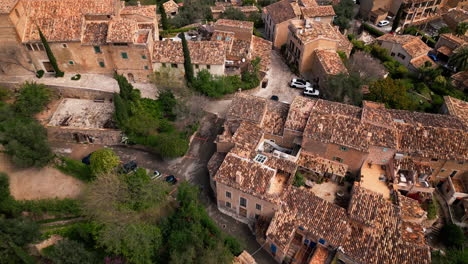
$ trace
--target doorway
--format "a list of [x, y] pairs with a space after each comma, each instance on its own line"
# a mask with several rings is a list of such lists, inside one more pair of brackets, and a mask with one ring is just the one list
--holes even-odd
[[54, 73], [55, 71], [50, 61], [42, 61], [43, 68], [46, 72], [50, 73]]

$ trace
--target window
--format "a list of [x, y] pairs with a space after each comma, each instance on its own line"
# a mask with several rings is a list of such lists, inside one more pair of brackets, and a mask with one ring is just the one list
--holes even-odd
[[100, 67], [104, 68], [105, 66], [105, 65], [104, 61], [100, 61], [98, 62]]
[[257, 154], [255, 158], [254, 157], [254, 161], [258, 162], [259, 163], [264, 163], [266, 161], [267, 157], [261, 154]]
[[447, 170], [443, 168], [442, 167], [441, 172], [445, 172]]
[[117, 46], [128, 46], [128, 44], [126, 43], [115, 43], [112, 45]]
[[211, 68], [210, 65], [206, 65], [207, 69], [209, 70]]
[[247, 207], [247, 200], [245, 198], [241, 197], [240, 198], [240, 206], [245, 207]]
[[394, 57], [395, 55], [395, 53], [393, 52], [391, 52], [391, 56]]
[[262, 206], [260, 204], [256, 204], [256, 210], [262, 211], [260, 210], [262, 210]]
[[39, 44], [36, 44], [38, 50], [43, 51], [45, 51], [45, 48], [43, 44], [41, 43], [37, 43]]
[[197, 64], [195, 64], [195, 68], [198, 69], [199, 69], [199, 65]]
[[433, 162], [437, 162], [439, 160], [435, 158], [431, 158], [432, 163]]
[[147, 70], [150, 68], [148, 66], [144, 66], [144, 69]]
[[64, 48], [68, 48], [67, 44], [65, 43], [63, 43], [62, 46]]
[[222, 36], [218, 36], [217, 35], [216, 40], [222, 40]]
[[383, 152], [387, 152], [388, 150], [388, 148], [383, 148]]
[[146, 55], [142, 55], [141, 57], [142, 59], [146, 59], [147, 58]]
[[319, 17], [315, 17], [315, 21], [320, 21], [322, 19]]
[[333, 157], [333, 160], [341, 163], [343, 162], [343, 159], [339, 157]]
[[162, 67], [165, 68], [166, 66], [166, 64], [164, 63], [162, 63]]
[[176, 64], [171, 64], [171, 67], [174, 68], [178, 68], [178, 65]]
[[231, 203], [229, 202], [225, 202], [226, 207], [231, 208]]
[[95, 46], [93, 47], [96, 54], [101, 53], [102, 53], [101, 48], [99, 46]]
[[227, 191], [226, 192], [226, 198], [231, 198], [231, 193]]
[[388, 161], [386, 159], [382, 159], [382, 163], [386, 163]]
[[463, 165], [464, 163], [464, 161], [458, 161], [458, 164]]
[[341, 146], [340, 149], [342, 151], [348, 151], [348, 148], [346, 147]]
[[128, 54], [125, 52], [121, 52], [121, 57], [124, 59], [128, 59]]
[[33, 48], [31, 44], [26, 44], [26, 46], [29, 51], [33, 51]]
[[74, 65], [74, 61], [70, 60], [69, 63], [70, 65]]
[[402, 59], [404, 60], [406, 57], [406, 56], [400, 53], [399, 52], [397, 56]]
[[225, 39], [225, 41], [230, 41], [231, 39], [228, 35]]
[[20, 17], [20, 15], [17, 9], [15, 9], [15, 13], [18, 18]]
[[450, 177], [454, 177], [458, 172], [457, 170], [453, 170], [451, 174], [450, 173]]

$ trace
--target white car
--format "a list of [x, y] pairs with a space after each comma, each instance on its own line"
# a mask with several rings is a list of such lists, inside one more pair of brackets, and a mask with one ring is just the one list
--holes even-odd
[[379, 27], [383, 27], [388, 25], [391, 23], [387, 20], [383, 20], [381, 21], [376, 25]]
[[308, 87], [304, 90], [303, 94], [307, 96], [309, 96], [318, 97], [320, 93], [318, 92], [320, 91], [311, 87]]
[[312, 84], [311, 86], [310, 82], [300, 79], [296, 79], [296, 78], [291, 80], [290, 87], [295, 88], [299, 88], [304, 89], [308, 87], [312, 87]]

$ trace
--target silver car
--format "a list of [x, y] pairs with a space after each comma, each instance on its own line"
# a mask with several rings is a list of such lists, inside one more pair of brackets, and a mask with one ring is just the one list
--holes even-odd
[[308, 87], [312, 87], [312, 84], [311, 86], [310, 82], [300, 79], [296, 79], [296, 78], [291, 80], [290, 87], [295, 88], [299, 88], [304, 89]]

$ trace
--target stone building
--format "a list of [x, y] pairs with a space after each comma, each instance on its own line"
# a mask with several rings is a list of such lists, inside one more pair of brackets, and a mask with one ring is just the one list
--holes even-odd
[[174, 1], [172, 0], [170, 0], [163, 3], [164, 10], [168, 18], [171, 18], [175, 16], [179, 13], [179, 8], [178, 4]]
[[396, 60], [402, 64], [410, 70], [414, 72], [418, 71], [419, 68], [424, 66], [429, 62], [431, 66], [435, 66], [436, 64], [427, 54], [432, 49], [428, 46], [418, 37], [410, 35], [403, 35], [387, 34], [377, 38], [377, 40], [379, 45], [383, 48], [387, 49], [389, 55]]
[[296, 19], [311, 19], [325, 23], [331, 24], [335, 15], [333, 7], [330, 5], [318, 5], [315, 0], [283, 0], [264, 7], [262, 16], [265, 26], [265, 32], [266, 36], [272, 43], [274, 48], [279, 49], [283, 45], [287, 43], [288, 33], [288, 27], [291, 20]]
[[1, 29], [2, 43], [14, 40], [25, 56], [31, 69], [35, 71], [40, 70], [50, 73], [54, 71], [39, 37], [38, 30], [39, 27], [45, 36], [61, 70], [65, 72], [76, 73], [90, 73], [111, 74], [116, 71], [120, 74], [124, 74], [130, 81], [145, 80], [152, 71], [151, 59], [153, 51], [152, 47], [154, 40], [159, 39], [158, 28], [156, 17], [156, 6], [125, 6], [124, 1], [114, 0], [88, 0], [78, 1], [65, 0], [61, 1], [33, 0], [10, 1], [1, 11], [3, 17], [8, 19], [2, 21], [7, 26]]
[[453, 54], [458, 52], [461, 48], [466, 47], [468, 46], [468, 37], [462, 36], [458, 37], [450, 33], [446, 33], [448, 34], [441, 34], [435, 46], [436, 52], [437, 50], [437, 55], [439, 59], [444, 61], [447, 62]]
[[242, 12], [246, 17], [250, 17], [252, 14], [259, 13], [259, 9], [255, 6], [254, 5], [250, 6], [238, 6], [225, 2], [215, 2], [215, 6], [210, 7], [213, 18], [214, 19], [218, 19], [223, 15], [226, 10], [226, 9], [231, 8], [236, 9]]

